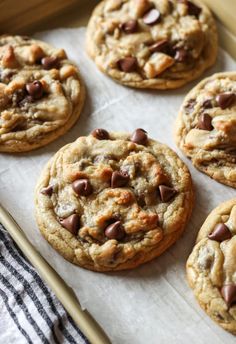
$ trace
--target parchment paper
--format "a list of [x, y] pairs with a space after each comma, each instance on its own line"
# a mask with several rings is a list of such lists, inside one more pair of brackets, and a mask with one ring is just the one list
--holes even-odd
[[[64, 47], [70, 58], [78, 64], [87, 87], [87, 101], [81, 117], [73, 129], [62, 138], [44, 148], [23, 155], [12, 155], [0, 154], [0, 201], [11, 213], [24, 230], [30, 240], [46, 259], [75, 291], [83, 307], [89, 310], [109, 335], [113, 343], [124, 344], [163, 344], [178, 343], [185, 344], [215, 343], [235, 343], [235, 338], [213, 323], [199, 307], [186, 281], [185, 274], [185, 262], [192, 249], [198, 230], [209, 212], [220, 203], [236, 196], [236, 191], [212, 180], [192, 167], [191, 163], [179, 152], [180, 157], [187, 163], [192, 174], [196, 193], [196, 202], [191, 220], [182, 238], [159, 258], [132, 271], [109, 274], [100, 274], [84, 270], [71, 264], [58, 255], [41, 236], [34, 221], [33, 189], [42, 168], [49, 158], [63, 145], [74, 140], [81, 135], [85, 135], [98, 126], [108, 130], [131, 131], [138, 127], [146, 129], [151, 137], [167, 144], [175, 150], [172, 133], [175, 118], [184, 96], [199, 80], [179, 90], [173, 91], [144, 91], [130, 89], [117, 84], [99, 72], [84, 50], [84, 29], [59, 29], [54, 31], [39, 33], [37, 37], [59, 47]], [[236, 70], [236, 63], [221, 49], [216, 65], [206, 73], [204, 77], [218, 71]]]

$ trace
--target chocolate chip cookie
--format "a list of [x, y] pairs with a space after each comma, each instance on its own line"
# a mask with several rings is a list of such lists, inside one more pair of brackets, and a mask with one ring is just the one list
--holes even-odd
[[228, 72], [216, 74], [202, 81], [186, 96], [179, 113], [176, 124], [176, 141], [178, 145], [185, 154], [192, 159], [194, 166], [214, 179], [222, 183], [236, 188], [236, 72]]
[[200, 1], [174, 0], [106, 0], [100, 2], [95, 9], [89, 22], [87, 32], [87, 50], [99, 69], [117, 81], [128, 86], [141, 88], [168, 89], [177, 88], [198, 77], [209, 67], [214, 64], [217, 53], [217, 34], [214, 20], [209, 10]]
[[193, 290], [196, 297], [200, 305], [210, 317], [226, 330], [236, 334], [236, 198], [222, 204], [213, 210], [207, 218], [200, 230], [197, 238], [197, 242], [187, 262], [187, 276], [190, 286]]
[[78, 69], [73, 63], [68, 60], [64, 50], [54, 48], [43, 42], [26, 37], [0, 35], [0, 152], [18, 152], [29, 151], [47, 144], [65, 133], [75, 122], [79, 116], [84, 102], [85, 92]]
[[96, 271], [120, 270], [133, 268], [158, 256], [177, 240], [183, 231], [191, 213], [193, 204], [193, 194], [191, 178], [186, 166], [170, 148], [149, 138], [146, 132], [142, 129], [138, 129], [131, 135], [123, 133], [108, 132], [103, 129], [96, 129], [88, 137], [81, 137], [59, 150], [46, 166], [37, 184], [35, 198], [37, 223], [43, 235], [54, 248], [69, 261], [82, 267]]

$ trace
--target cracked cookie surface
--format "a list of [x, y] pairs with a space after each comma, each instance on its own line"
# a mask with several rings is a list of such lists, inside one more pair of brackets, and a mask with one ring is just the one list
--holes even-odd
[[187, 262], [187, 276], [190, 286], [193, 290], [196, 297], [200, 305], [210, 317], [226, 330], [236, 334], [236, 198], [222, 204], [213, 210], [207, 218], [200, 230], [197, 239], [196, 244]]
[[205, 79], [189, 92], [182, 105], [177, 119], [175, 128], [177, 144], [186, 155], [191, 158], [194, 166], [214, 179], [222, 183], [236, 188], [236, 72], [228, 72], [224, 73], [219, 73]]
[[0, 37], [0, 152], [18, 152], [29, 151], [41, 147], [54, 140], [65, 133], [75, 123], [79, 116], [84, 102], [85, 92], [78, 69], [73, 63], [68, 60], [64, 50], [54, 48], [43, 42], [22, 36], [9, 36], [5, 35]]
[[193, 204], [193, 193], [190, 173], [185, 165], [170, 148], [149, 138], [144, 130], [138, 128], [132, 135], [121, 133], [108, 132], [103, 129], [97, 129], [88, 136], [79, 138], [74, 142], [60, 149], [49, 162], [43, 171], [37, 185], [35, 196], [37, 222], [42, 234], [55, 249], [68, 260], [87, 269], [98, 271], [120, 270], [133, 268], [158, 256], [177, 240], [182, 233], [191, 213]]
[[166, 89], [177, 88], [198, 77], [215, 62], [217, 51], [217, 33], [213, 17], [205, 5], [198, 1], [176, 0], [106, 0], [100, 2], [95, 9], [89, 22], [87, 30], [87, 50], [99, 69], [117, 81], [128, 86], [142, 88]]

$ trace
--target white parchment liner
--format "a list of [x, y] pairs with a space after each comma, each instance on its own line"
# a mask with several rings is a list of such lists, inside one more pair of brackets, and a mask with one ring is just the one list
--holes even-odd
[[[178, 152], [180, 156], [188, 165], [192, 174], [196, 193], [196, 202], [191, 220], [180, 240], [159, 258], [132, 271], [109, 274], [100, 274], [84, 270], [69, 263], [53, 250], [40, 234], [34, 219], [33, 190], [42, 168], [51, 156], [61, 147], [67, 143], [75, 140], [78, 136], [87, 134], [97, 126], [112, 130], [132, 132], [135, 128], [140, 127], [148, 131], [149, 136], [167, 144], [177, 152], [173, 139], [173, 126], [178, 110], [185, 95], [199, 80], [175, 91], [146, 91], [130, 89], [117, 84], [97, 70], [94, 64], [88, 57], [84, 48], [85, 29], [61, 29], [37, 34], [36, 37], [46, 41], [58, 47], [63, 47], [79, 67], [87, 87], [87, 100], [80, 119], [71, 131], [55, 142], [39, 150], [20, 155], [0, 154], [0, 201], [11, 213], [23, 229], [32, 243], [64, 279], [75, 291], [82, 305], [89, 310], [106, 331], [114, 344], [162, 344], [179, 343], [184, 344], [235, 343], [235, 338], [213, 323], [200, 308], [187, 284], [185, 276], [185, 262], [192, 249], [198, 230], [209, 212], [220, 203], [236, 196], [236, 191], [212, 180], [192, 167], [191, 162]], [[206, 73], [205, 77], [215, 72], [236, 70], [236, 62], [220, 49], [217, 64]]]

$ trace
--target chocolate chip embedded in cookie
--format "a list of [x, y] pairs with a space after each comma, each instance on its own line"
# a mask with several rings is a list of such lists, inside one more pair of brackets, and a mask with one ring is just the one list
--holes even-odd
[[68, 60], [64, 50], [54, 48], [43, 42], [32, 39], [19, 36], [10, 36], [4, 35], [0, 37], [0, 152], [18, 152], [29, 151], [45, 145], [62, 135], [75, 123], [79, 116], [84, 102], [85, 94], [85, 90], [78, 69], [73, 63]]
[[41, 82], [37, 80], [36, 80], [31, 83], [26, 84], [26, 89], [28, 93], [32, 98], [32, 100], [36, 100], [42, 98], [43, 96], [44, 91], [43, 86]]
[[72, 187], [76, 194], [80, 196], [89, 196], [93, 191], [90, 181], [87, 179], [78, 179], [73, 182]]
[[59, 68], [60, 64], [60, 61], [58, 57], [56, 56], [48, 56], [50, 57], [46, 57], [42, 58], [41, 63], [44, 69], [49, 70], [53, 68], [59, 69], [60, 67]]
[[186, 155], [191, 158], [194, 166], [214, 179], [222, 183], [236, 188], [236, 72], [227, 72], [213, 75], [202, 81], [188, 93], [182, 105], [176, 122], [175, 131], [177, 144]]
[[191, 178], [186, 166], [170, 148], [149, 138], [148, 134], [144, 129], [138, 128], [131, 134], [113, 133], [101, 128], [93, 130], [89, 136], [80, 138], [59, 150], [45, 168], [37, 184], [35, 197], [37, 222], [42, 234], [55, 249], [67, 259], [73, 263], [88, 269], [98, 271], [120, 270], [133, 268], [158, 256], [177, 240], [182, 233], [192, 211], [193, 195]]
[[232, 284], [228, 284], [224, 285], [221, 289], [221, 294], [226, 303], [229, 309], [236, 301], [236, 283]]
[[218, 223], [213, 230], [208, 236], [209, 239], [214, 240], [220, 242], [224, 241], [225, 240], [229, 239], [233, 236], [232, 235], [228, 227], [223, 223]]
[[146, 131], [140, 128], [138, 130], [137, 128], [131, 136], [131, 141], [138, 144], [145, 145], [146, 145], [148, 141], [148, 137]]
[[208, 68], [214, 64], [217, 54], [217, 34], [214, 19], [206, 6], [198, 1], [172, 0], [104, 0], [99, 3], [95, 9], [88, 24], [86, 44], [88, 53], [95, 62], [98, 68], [118, 82], [128, 86], [142, 88], [165, 89], [177, 88], [198, 77]]
[[205, 221], [199, 232], [196, 243], [191, 254], [188, 259], [187, 264], [187, 276], [190, 286], [193, 290], [196, 297], [200, 305], [210, 317], [226, 330], [236, 334], [236, 242], [236, 198], [220, 205], [211, 212]]
[[109, 139], [109, 134], [105, 129], [99, 128], [98, 129], [94, 129], [91, 134], [97, 139], [101, 140], [105, 140]]
[[107, 227], [106, 227], [104, 232], [106, 237], [109, 239], [113, 239], [120, 240], [125, 236], [125, 232], [123, 227], [121, 221], [117, 221], [111, 224]]
[[66, 229], [74, 235], [76, 235], [78, 233], [79, 227], [80, 218], [79, 218], [78, 214], [73, 214], [65, 218], [60, 220], [60, 224]]

